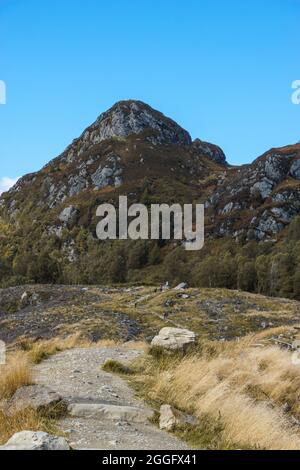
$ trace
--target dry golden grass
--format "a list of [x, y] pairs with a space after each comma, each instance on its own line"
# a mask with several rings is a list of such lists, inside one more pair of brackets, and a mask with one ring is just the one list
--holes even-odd
[[[146, 360], [142, 374], [137, 379], [144, 395], [159, 403], [170, 403], [199, 417], [200, 421], [204, 417], [210, 416], [212, 421], [221, 420], [222, 426], [222, 442], [230, 446], [238, 446], [242, 448], [281, 449], [300, 449], [300, 433], [292, 423], [291, 414], [300, 417], [299, 397], [300, 393], [300, 365], [293, 365], [291, 353], [276, 346], [257, 348], [252, 346], [262, 338], [252, 335], [237, 343], [217, 344], [214, 351], [211, 344], [201, 348], [201, 355], [195, 353], [184, 358], [174, 357], [158, 357]], [[283, 412], [281, 406], [286, 403], [290, 406], [290, 415]]]
[[[0, 401], [10, 398], [20, 387], [32, 384], [33, 382], [32, 364], [37, 363], [55, 353], [59, 351], [73, 347], [78, 343], [78, 338], [74, 336], [62, 340], [58, 339], [34, 343], [26, 342], [22, 342], [22, 351], [11, 352], [7, 357], [7, 363], [4, 365], [0, 365]], [[57, 434], [59, 432], [56, 428], [54, 416], [47, 415], [30, 409], [19, 410], [14, 412], [5, 413], [5, 403], [3, 402], [4, 406], [0, 407], [0, 443], [4, 443], [15, 433], [26, 429], [35, 430], [42, 430], [49, 433], [53, 432]]]
[[7, 364], [3, 365], [0, 365], [0, 400], [2, 399], [11, 397], [19, 387], [32, 383], [32, 377], [31, 366], [26, 355], [19, 352], [8, 356]]
[[0, 444], [6, 443], [9, 438], [14, 434], [25, 430], [29, 430], [42, 431], [59, 435], [62, 433], [57, 429], [53, 420], [45, 418], [35, 411], [31, 409], [21, 410], [15, 413], [11, 414], [7, 414], [0, 409]]
[[[0, 365], [0, 401], [3, 400], [8, 399], [15, 393], [18, 388], [31, 384], [33, 382], [32, 377], [31, 365], [26, 353], [17, 352], [9, 355], [8, 356], [6, 365]], [[42, 417], [37, 413], [29, 409], [16, 412], [17, 413], [6, 413], [0, 406], [0, 443], [3, 444], [15, 433], [26, 429], [43, 430], [50, 431], [53, 425], [50, 420]]]
[[35, 342], [25, 339], [17, 343], [17, 348], [23, 351], [28, 359], [28, 361], [34, 364], [37, 364], [51, 356], [65, 350], [70, 349], [77, 347], [87, 347], [90, 343], [81, 338], [81, 334], [73, 334], [75, 335], [70, 335], [64, 338], [58, 337], [47, 340], [43, 340]]

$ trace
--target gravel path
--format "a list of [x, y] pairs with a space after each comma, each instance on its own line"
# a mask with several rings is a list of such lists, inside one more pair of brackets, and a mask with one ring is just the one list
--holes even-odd
[[68, 433], [70, 442], [73, 448], [81, 449], [129, 450], [134, 449], [157, 450], [174, 450], [187, 449], [187, 445], [178, 439], [149, 423], [148, 418], [152, 411], [148, 406], [135, 397], [134, 392], [123, 379], [113, 374], [107, 373], [102, 370], [101, 365], [109, 358], [116, 359], [125, 364], [138, 357], [143, 352], [120, 347], [109, 347], [105, 348], [73, 349], [58, 354], [43, 362], [35, 367], [36, 383], [47, 385], [60, 394], [69, 404], [69, 408], [75, 416], [69, 416], [61, 421], [61, 428]]

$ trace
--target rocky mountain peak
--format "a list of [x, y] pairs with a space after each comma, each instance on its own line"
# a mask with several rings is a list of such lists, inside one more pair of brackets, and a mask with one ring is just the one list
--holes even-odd
[[193, 141], [192, 145], [195, 150], [201, 154], [204, 155], [213, 160], [218, 164], [227, 165], [226, 157], [223, 151], [219, 146], [203, 141], [198, 138]]
[[97, 138], [98, 142], [115, 137], [125, 138], [133, 134], [138, 134], [147, 133], [146, 139], [155, 144], [172, 144], [191, 145], [191, 138], [189, 133], [179, 126], [176, 122], [160, 113], [141, 101], [130, 100], [128, 101], [120, 101], [107, 111], [100, 115], [93, 127], [97, 130]]

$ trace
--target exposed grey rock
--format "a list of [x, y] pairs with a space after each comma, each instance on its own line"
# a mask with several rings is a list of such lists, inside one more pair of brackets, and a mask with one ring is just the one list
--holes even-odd
[[70, 227], [70, 226], [74, 225], [79, 214], [79, 210], [77, 209], [73, 206], [69, 206], [65, 208], [64, 208], [62, 212], [59, 215], [59, 220]]
[[81, 175], [71, 175], [68, 181], [69, 191], [69, 196], [71, 197], [79, 193], [88, 186], [87, 178]]
[[30, 431], [23, 431], [13, 435], [7, 442], [4, 446], [0, 446], [0, 450], [70, 450], [70, 447], [68, 443], [65, 438], [54, 436], [44, 432]]
[[285, 227], [283, 223], [279, 222], [271, 215], [266, 211], [265, 211], [262, 216], [256, 228], [256, 232], [257, 236], [258, 239], [262, 239], [266, 237], [266, 235], [275, 234], [276, 234]]
[[226, 160], [226, 156], [221, 148], [215, 145], [202, 141], [199, 139], [195, 139], [192, 144], [194, 148], [195, 149], [200, 153], [203, 155], [207, 156], [211, 159], [220, 164], [226, 165], [227, 164]]
[[164, 327], [166, 328], [161, 329], [158, 335], [153, 338], [151, 345], [164, 348], [168, 350], [186, 350], [187, 348], [195, 343], [196, 337], [195, 333], [186, 329], [168, 327]]
[[100, 116], [93, 127], [94, 134], [89, 138], [97, 142], [115, 137], [127, 137], [132, 134], [139, 134], [148, 131], [152, 131], [146, 138], [154, 144], [181, 144], [186, 145], [191, 143], [191, 138], [189, 134], [176, 123], [159, 112], [153, 109], [149, 106], [139, 101], [124, 101], [116, 104], [109, 110]]
[[278, 182], [284, 178], [285, 177], [286, 169], [286, 157], [283, 156], [279, 154], [270, 154], [272, 155], [268, 156], [265, 162], [265, 169], [264, 167], [266, 177], [272, 181]]
[[271, 195], [273, 189], [274, 183], [266, 178], [265, 178], [260, 181], [256, 182], [251, 189], [251, 193], [254, 193], [255, 191], [256, 190], [260, 192], [262, 198], [265, 199]]
[[174, 290], [183, 290], [188, 288], [188, 284], [184, 282], [183, 282], [179, 284], [175, 287], [174, 286]]
[[161, 405], [160, 412], [159, 426], [161, 430], [173, 431], [176, 426], [189, 425], [196, 425], [198, 421], [194, 416], [184, 413], [167, 404]]
[[21, 309], [24, 308], [29, 305], [29, 295], [26, 291], [22, 294], [20, 302], [20, 307]]
[[91, 176], [92, 183], [95, 189], [101, 189], [107, 186], [111, 185], [116, 187], [122, 185], [122, 180], [121, 176], [123, 171], [119, 164], [120, 157], [116, 155], [112, 154], [106, 159], [105, 164], [101, 164], [95, 172]]
[[59, 238], [62, 238], [63, 230], [64, 229], [62, 225], [57, 225], [59, 226], [52, 226], [48, 227], [47, 231], [49, 235], [54, 235]]
[[148, 409], [143, 408], [139, 408], [132, 406], [125, 406], [108, 404], [94, 403], [75, 403], [69, 405], [68, 410], [71, 416], [79, 417], [83, 417], [87, 419], [97, 419], [106, 420], [123, 421], [140, 423], [147, 422], [149, 418], [153, 417], [153, 411]]
[[296, 211], [291, 207], [275, 207], [271, 209], [272, 214], [281, 222], [288, 224], [296, 214]]
[[291, 166], [290, 171], [291, 176], [292, 176], [297, 179], [300, 179], [300, 159], [296, 159]]
[[233, 211], [233, 210], [237, 210], [241, 209], [241, 205], [240, 203], [231, 201], [232, 202], [227, 203], [224, 207], [221, 212], [223, 214], [227, 214]]
[[18, 389], [15, 393], [11, 399], [9, 403], [10, 410], [22, 410], [26, 408], [31, 408], [38, 411], [47, 409], [49, 407], [57, 405], [62, 402], [61, 396], [47, 387], [40, 385], [32, 385], [28, 386], [24, 386]]

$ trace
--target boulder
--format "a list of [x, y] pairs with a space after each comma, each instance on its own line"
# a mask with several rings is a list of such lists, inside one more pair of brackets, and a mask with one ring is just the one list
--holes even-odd
[[170, 327], [166, 327], [161, 329], [158, 335], [154, 337], [151, 343], [152, 346], [162, 347], [169, 350], [185, 350], [191, 345], [195, 343], [196, 336], [195, 333], [186, 329], [176, 328]]
[[183, 282], [179, 284], [173, 289], [176, 290], [183, 290], [188, 288], [188, 284], [184, 282]]
[[27, 386], [24, 386], [18, 389], [13, 396], [10, 401], [9, 406], [11, 410], [19, 410], [27, 408], [31, 408], [38, 411], [42, 411], [50, 407], [57, 405], [62, 402], [62, 397], [54, 391], [42, 385], [31, 385]]
[[70, 447], [68, 443], [65, 438], [54, 436], [44, 432], [26, 431], [15, 433], [4, 446], [0, 446], [0, 450], [70, 450]]
[[25, 291], [22, 295], [20, 301], [20, 307], [21, 309], [26, 307], [28, 306], [30, 302], [29, 301], [29, 294]]
[[161, 405], [160, 412], [159, 426], [161, 430], [173, 431], [176, 426], [191, 425], [197, 425], [197, 420], [194, 416], [186, 414], [178, 410], [167, 404]]

